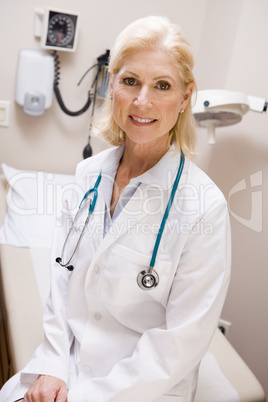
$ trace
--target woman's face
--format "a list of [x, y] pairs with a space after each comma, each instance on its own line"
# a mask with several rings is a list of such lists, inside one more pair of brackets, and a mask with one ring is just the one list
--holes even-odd
[[145, 50], [139, 51], [128, 57], [124, 61], [118, 73], [111, 76], [110, 85], [110, 94], [113, 100], [113, 114], [116, 121], [119, 126], [126, 134], [127, 138], [138, 144], [152, 143], [162, 141], [167, 142], [170, 130], [173, 128], [178, 118], [180, 110], [185, 109], [191, 97], [191, 91], [190, 89], [183, 95], [182, 84], [178, 70], [171, 61], [169, 56], [164, 50], [159, 49], [155, 50]]

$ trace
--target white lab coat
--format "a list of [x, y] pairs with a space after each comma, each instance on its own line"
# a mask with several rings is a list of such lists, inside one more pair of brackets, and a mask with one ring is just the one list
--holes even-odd
[[[150, 291], [143, 291], [138, 287], [136, 278], [139, 272], [148, 268], [157, 233], [179, 165], [180, 155], [170, 151], [154, 168], [141, 177], [141, 184], [104, 238], [102, 234], [105, 205], [104, 188], [105, 180], [101, 180], [95, 211], [86, 233], [73, 260], [74, 271], [70, 272], [55, 263], [55, 258], [60, 255], [65, 237], [69, 217], [66, 213], [58, 220], [52, 254], [51, 293], [44, 315], [45, 340], [21, 374], [21, 384], [16, 384], [11, 401], [19, 398], [39, 374], [47, 374], [61, 378], [69, 384], [68, 402], [152, 402], [193, 401], [196, 387], [199, 363], [207, 350], [216, 327], [226, 295], [230, 276], [230, 227], [226, 202], [221, 192], [210, 179], [187, 158], [180, 182], [158, 251], [155, 267], [160, 279], [158, 286]], [[107, 150], [79, 164], [76, 172], [75, 196], [65, 204], [66, 209], [73, 208], [77, 193], [84, 193], [93, 186], [101, 169], [104, 177], [112, 166], [116, 166], [122, 154], [122, 147]]]

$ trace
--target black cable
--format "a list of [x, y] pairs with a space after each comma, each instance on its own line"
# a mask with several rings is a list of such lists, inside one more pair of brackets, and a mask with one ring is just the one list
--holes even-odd
[[89, 92], [87, 101], [83, 108], [78, 111], [74, 112], [67, 109], [62, 99], [59, 88], [54, 83], [54, 92], [58, 101], [59, 104], [64, 113], [68, 114], [67, 115], [75, 117], [80, 115], [87, 111], [90, 106], [91, 102], [91, 99], [90, 92]]
[[97, 63], [92, 66], [85, 72], [80, 80], [77, 85], [79, 86], [84, 78], [88, 73], [89, 72], [94, 68], [98, 66], [98, 63]]
[[[91, 69], [97, 67], [98, 65], [98, 72], [95, 78], [96, 81], [97, 79], [99, 74], [102, 69], [103, 66], [108, 66], [110, 53], [110, 50], [106, 50], [106, 52], [98, 57], [97, 59], [97, 63], [90, 67], [84, 74], [78, 83], [79, 86], [85, 77], [91, 70]], [[94, 84], [94, 82], [93, 81], [92, 88]]]
[[94, 86], [92, 102], [93, 100], [91, 115], [91, 122], [89, 131], [88, 142], [84, 149], [83, 150], [83, 158], [85, 159], [92, 156], [92, 148], [90, 144], [90, 135], [95, 108], [96, 101], [97, 95], [97, 89], [99, 75], [102, 74], [102, 80], [104, 80], [104, 78], [107, 73], [107, 70], [105, 73], [105, 68], [102, 66], [107, 66], [110, 54], [110, 50], [106, 50], [106, 53], [102, 55], [97, 58], [98, 63], [88, 69], [82, 77], [77, 85], [81, 85], [80, 84], [84, 78], [93, 67], [97, 67], [98, 65], [98, 70], [94, 80], [91, 87], [91, 90]]
[[[63, 112], [70, 116], [78, 116], [82, 114], [87, 111], [91, 104], [92, 99], [90, 90], [88, 93], [88, 99], [86, 103], [83, 108], [78, 111], [74, 112], [68, 110], [63, 101], [60, 91], [59, 87], [60, 75], [60, 64], [59, 57], [56, 50], [53, 52], [54, 62], [54, 91], [57, 100]], [[108, 64], [110, 54], [110, 50], [106, 50], [106, 53], [100, 55], [97, 59], [97, 63], [90, 67], [84, 74], [78, 83], [79, 86], [84, 78], [93, 68], [98, 67], [98, 70], [91, 87], [91, 90], [95, 85], [94, 98], [94, 105], [95, 107], [96, 94], [98, 78], [103, 66]]]
[[[91, 113], [91, 122], [89, 132], [91, 131], [93, 117], [95, 109], [96, 100], [97, 96], [97, 91], [98, 77], [100, 73], [101, 69], [101, 68], [100, 64], [98, 67], [98, 71], [94, 80], [91, 88], [94, 87], [93, 94], [93, 101]], [[84, 149], [83, 150], [83, 158], [85, 159], [92, 156], [93, 150], [92, 152], [92, 148], [90, 144], [90, 134], [88, 137], [88, 142]], [[84, 78], [85, 74], [84, 75], [80, 81], [79, 83], [81, 83], [82, 79]]]
[[[56, 50], [53, 52], [54, 62], [54, 91], [57, 100], [63, 112], [70, 116], [78, 116], [82, 114], [87, 111], [93, 101], [91, 116], [91, 121], [92, 121], [94, 113], [97, 95], [97, 88], [99, 76], [102, 73], [104, 76], [104, 66], [107, 66], [108, 64], [110, 54], [110, 50], [106, 50], [106, 52], [97, 58], [97, 63], [92, 66], [84, 73], [82, 77], [78, 83], [79, 86], [85, 77], [93, 68], [98, 67], [97, 72], [92, 83], [91, 88], [88, 93], [88, 99], [85, 105], [79, 111], [73, 112], [67, 109], [62, 99], [59, 87], [60, 75], [60, 64], [59, 57]], [[92, 149], [90, 145], [90, 134], [88, 138], [88, 143], [83, 151], [83, 155], [84, 159], [90, 157], [92, 154]], [[91, 93], [92, 88], [94, 88], [92, 97]], [[91, 125], [90, 128], [91, 131]]]
[[55, 73], [54, 80], [54, 92], [56, 96], [58, 102], [63, 112], [70, 116], [78, 116], [82, 114], [87, 111], [90, 106], [91, 102], [91, 95], [89, 90], [88, 94], [88, 99], [86, 103], [83, 107], [83, 108], [78, 111], [75, 112], [68, 110], [63, 101], [61, 95], [59, 87], [58, 88], [60, 77], [60, 64], [59, 57], [56, 50], [53, 52], [54, 62], [54, 69]]

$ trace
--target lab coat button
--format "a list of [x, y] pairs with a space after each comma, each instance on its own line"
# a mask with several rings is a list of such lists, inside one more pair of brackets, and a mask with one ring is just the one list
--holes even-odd
[[99, 266], [97, 265], [95, 265], [94, 269], [95, 273], [98, 273], [99, 271]]
[[74, 229], [75, 233], [79, 233], [81, 231], [79, 227], [75, 226], [74, 225]]
[[94, 317], [96, 321], [97, 319], [97, 321], [101, 320], [102, 316], [99, 312], [95, 312]]
[[82, 368], [82, 370], [85, 374], [89, 374], [93, 371], [92, 370], [91, 366], [87, 365], [82, 365], [81, 370]]

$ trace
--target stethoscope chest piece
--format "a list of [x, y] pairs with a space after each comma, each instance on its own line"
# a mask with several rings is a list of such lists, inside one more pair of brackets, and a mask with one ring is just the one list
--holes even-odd
[[152, 270], [149, 272], [144, 270], [139, 273], [137, 277], [137, 282], [139, 286], [142, 290], [150, 290], [158, 285], [159, 281], [159, 277], [156, 271]]

